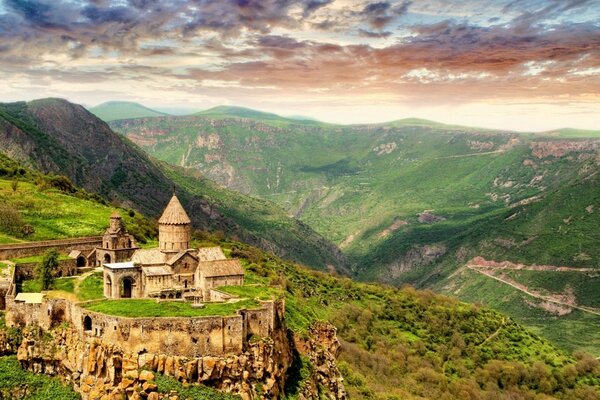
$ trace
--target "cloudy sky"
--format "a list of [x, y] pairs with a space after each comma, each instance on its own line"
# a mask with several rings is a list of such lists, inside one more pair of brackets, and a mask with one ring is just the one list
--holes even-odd
[[0, 0], [0, 101], [28, 100], [41, 97], [61, 97], [90, 106], [111, 100], [137, 101], [151, 107], [185, 107], [203, 109], [222, 104], [240, 105], [278, 113], [312, 116], [326, 121], [346, 123], [385, 121], [408, 117], [420, 117], [446, 122], [519, 130], [544, 130], [567, 126], [600, 130], [600, 0], [423, 0], [401, 1], [336, 0], [173, 0]]

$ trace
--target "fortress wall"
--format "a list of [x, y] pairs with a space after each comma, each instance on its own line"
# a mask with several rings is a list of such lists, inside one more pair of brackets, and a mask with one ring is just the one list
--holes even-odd
[[252, 309], [243, 311], [245, 315], [247, 335], [255, 335], [263, 337], [271, 335], [273, 331], [278, 325], [277, 320], [283, 319], [283, 313], [279, 314], [276, 306], [276, 302], [268, 301], [270, 302], [262, 302], [262, 309]]
[[[41, 304], [15, 303], [13, 297], [7, 295], [7, 306], [6, 321], [9, 326], [26, 326], [37, 325], [46, 330], [61, 323], [70, 322], [76, 330], [86, 337], [99, 338], [109, 343], [117, 345], [127, 352], [136, 353], [149, 353], [195, 357], [205, 355], [219, 356], [243, 353], [249, 334], [263, 337], [271, 335], [275, 323], [273, 317], [278, 307], [272, 302], [263, 302], [263, 309], [255, 310], [241, 310], [239, 314], [234, 316], [180, 317], [138, 318], [127, 318], [107, 315], [87, 310], [64, 299], [47, 299]], [[85, 322], [89, 316], [88, 326]]]
[[[243, 319], [241, 315], [223, 317], [219, 316], [211, 317], [182, 318], [174, 317], [148, 318], [127, 318], [111, 316], [90, 311], [75, 305], [71, 309], [71, 319], [74, 326], [78, 331], [89, 337], [97, 337], [107, 342], [119, 345], [125, 352], [140, 353], [146, 352], [193, 357], [203, 355], [213, 355], [238, 354], [242, 352], [244, 343], [243, 328]], [[91, 329], [86, 329], [85, 322], [86, 317], [91, 318]]]
[[7, 244], [0, 245], [0, 260], [4, 260], [14, 258], [42, 255], [47, 249], [55, 248], [60, 252], [67, 253], [73, 250], [88, 250], [90, 251], [96, 247], [101, 247], [102, 243], [102, 236], [95, 236], [93, 237], [84, 237], [78, 238], [43, 241], [23, 243]]

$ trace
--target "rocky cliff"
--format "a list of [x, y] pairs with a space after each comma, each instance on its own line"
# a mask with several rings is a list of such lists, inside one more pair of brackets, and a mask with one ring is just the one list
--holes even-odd
[[107, 399], [174, 399], [173, 394], [159, 393], [154, 374], [170, 376], [186, 384], [199, 383], [230, 393], [239, 394], [242, 399], [264, 399], [279, 398], [283, 396], [290, 367], [294, 364], [294, 359], [301, 354], [312, 362], [311, 375], [299, 384], [298, 399], [316, 399], [326, 397], [332, 399], [346, 399], [343, 381], [335, 363], [335, 356], [340, 348], [335, 333], [335, 328], [327, 324], [321, 324], [311, 329], [307, 339], [294, 339], [292, 334], [286, 330], [275, 331], [271, 337], [252, 341], [242, 354], [217, 357], [211, 356], [190, 358], [160, 354], [124, 352], [120, 347], [106, 343], [99, 339], [83, 336], [69, 326], [62, 326], [46, 332], [37, 328], [26, 328], [23, 332], [23, 339], [17, 351], [17, 357], [23, 367], [33, 372], [59, 376], [74, 386], [84, 400]]

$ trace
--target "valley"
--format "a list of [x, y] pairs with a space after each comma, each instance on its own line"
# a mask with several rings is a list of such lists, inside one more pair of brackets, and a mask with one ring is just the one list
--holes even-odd
[[[470, 259], [480, 256], [487, 259], [532, 265], [555, 265], [596, 270], [600, 265], [599, 199], [598, 180], [600, 145], [593, 132], [566, 130], [544, 134], [530, 134], [452, 126], [412, 119], [377, 125], [334, 125], [311, 121], [296, 121], [274, 115], [233, 108], [218, 108], [189, 116], [117, 120], [110, 126], [158, 158], [170, 163], [195, 169], [229, 188], [274, 202], [338, 245], [349, 259], [353, 276], [365, 280], [434, 289], [470, 301], [478, 301], [504, 311], [572, 350], [581, 345], [600, 356], [600, 341], [590, 328], [600, 323], [598, 316], [579, 311], [563, 315], [541, 308], [527, 295], [511, 294], [513, 304], [507, 305], [503, 293], [518, 290], [478, 272], [455, 274]], [[579, 282], [569, 287], [578, 298], [593, 300], [597, 279], [579, 279], [569, 276], [567, 280]], [[543, 282], [561, 294], [566, 287], [555, 288], [569, 274], [546, 270]], [[472, 282], [484, 283], [494, 290], [484, 296], [475, 294]], [[560, 330], [566, 325], [565, 320], [575, 333], [568, 339], [561, 338]], [[541, 280], [528, 276], [525, 280]]]

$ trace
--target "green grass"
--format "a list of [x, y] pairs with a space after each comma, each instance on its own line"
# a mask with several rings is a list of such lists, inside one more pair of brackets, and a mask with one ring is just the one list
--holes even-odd
[[98, 299], [102, 299], [104, 297], [103, 288], [104, 286], [103, 275], [100, 271], [100, 273], [95, 273], [83, 279], [80, 283], [76, 291], [76, 294], [80, 301], [85, 301]]
[[84, 307], [90, 310], [111, 315], [127, 317], [189, 317], [214, 316], [221, 316], [234, 315], [237, 310], [244, 308], [253, 308], [258, 306], [257, 302], [253, 300], [244, 300], [234, 303], [223, 303], [215, 304], [207, 303], [205, 308], [193, 308], [190, 303], [185, 302], [165, 301], [157, 302], [156, 300], [144, 299], [123, 299], [119, 300], [106, 300], [90, 304]]
[[43, 189], [33, 183], [25, 182], [20, 182], [17, 193], [13, 193], [10, 187], [10, 180], [0, 179], [0, 201], [19, 211], [24, 222], [34, 227], [35, 233], [25, 239], [30, 240], [48, 240], [82, 236], [89, 236], [100, 235], [107, 226], [113, 209], [92, 200], [83, 199], [68, 195], [55, 189]]
[[62, 383], [57, 377], [51, 377], [44, 375], [30, 373], [22, 369], [15, 356], [0, 357], [0, 398], [30, 400], [53, 400], [57, 399], [66, 400], [74, 400], [81, 398], [70, 386]]
[[274, 287], [267, 287], [260, 285], [252, 286], [247, 284], [243, 286], [223, 286], [218, 288], [217, 290], [243, 298], [262, 300], [269, 300], [277, 297], [282, 295], [282, 290], [278, 288]]
[[[54, 280], [51, 290], [56, 290], [71, 293], [75, 293], [75, 283], [76, 277], [62, 277]], [[41, 284], [38, 280], [34, 279], [22, 281], [21, 288], [21, 292], [33, 293], [37, 293], [41, 292]]]

